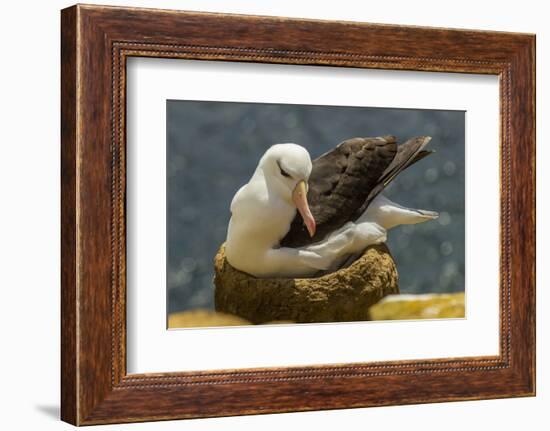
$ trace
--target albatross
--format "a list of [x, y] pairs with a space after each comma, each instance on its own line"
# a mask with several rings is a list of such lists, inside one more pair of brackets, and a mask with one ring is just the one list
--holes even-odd
[[279, 277], [286, 278], [310, 277], [323, 272], [335, 271], [359, 256], [368, 246], [385, 242], [388, 230], [398, 225], [419, 223], [438, 218], [438, 212], [408, 208], [393, 202], [380, 193], [402, 171], [433, 152], [424, 149], [431, 138], [426, 136], [414, 137], [399, 146], [394, 136], [371, 138], [355, 138], [344, 141], [312, 162], [308, 151], [303, 147], [293, 143], [275, 144], [266, 151], [248, 183], [239, 189], [230, 205], [231, 214], [225, 248], [227, 261], [235, 268], [256, 277], [265, 278]]

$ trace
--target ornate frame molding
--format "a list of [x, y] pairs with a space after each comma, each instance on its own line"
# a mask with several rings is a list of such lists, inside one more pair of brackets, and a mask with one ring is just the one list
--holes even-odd
[[[74, 424], [90, 424], [383, 405], [533, 395], [535, 377], [535, 230], [534, 53], [535, 39], [532, 35], [214, 14], [76, 5], [62, 11], [62, 419]], [[126, 263], [125, 259], [126, 139], [126, 58], [133, 56], [294, 64], [492, 74], [500, 76], [501, 132], [501, 209], [500, 352], [498, 356], [279, 368], [126, 375]], [[307, 400], [299, 395], [308, 391]]]

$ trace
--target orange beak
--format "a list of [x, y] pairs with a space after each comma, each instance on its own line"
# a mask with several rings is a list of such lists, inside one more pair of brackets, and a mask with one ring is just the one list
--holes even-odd
[[307, 187], [305, 181], [301, 180], [296, 186], [292, 194], [292, 199], [302, 218], [311, 237], [313, 237], [315, 233], [316, 229], [316, 224], [315, 220], [312, 215], [307, 201]]

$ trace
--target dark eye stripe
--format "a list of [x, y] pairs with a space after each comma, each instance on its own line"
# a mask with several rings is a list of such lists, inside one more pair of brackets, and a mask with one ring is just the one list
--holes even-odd
[[288, 178], [291, 178], [291, 175], [282, 168], [279, 162], [277, 162], [277, 164], [280, 170], [281, 175]]
[[291, 177], [290, 174], [287, 173], [284, 169], [280, 168], [280, 170], [281, 174], [285, 177]]

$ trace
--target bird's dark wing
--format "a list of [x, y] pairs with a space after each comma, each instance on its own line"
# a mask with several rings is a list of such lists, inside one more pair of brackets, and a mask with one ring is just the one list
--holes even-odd
[[395, 137], [390, 136], [375, 138], [355, 138], [344, 141], [331, 151], [314, 160], [311, 174], [309, 180], [308, 200], [311, 212], [316, 221], [317, 227], [314, 237], [310, 237], [299, 214], [294, 218], [289, 231], [279, 245], [287, 247], [298, 247], [322, 240], [326, 235], [342, 226], [349, 221], [355, 219], [354, 215], [364, 204], [372, 190], [379, 184], [379, 180], [390, 167], [397, 154], [397, 145]]
[[361, 216], [375, 197], [398, 175], [404, 170], [416, 162], [433, 153], [433, 151], [424, 150], [425, 146], [429, 143], [432, 137], [424, 136], [418, 136], [410, 139], [397, 147], [397, 152], [394, 158], [370, 192], [367, 198], [364, 202], [357, 210], [351, 220], [354, 220]]

